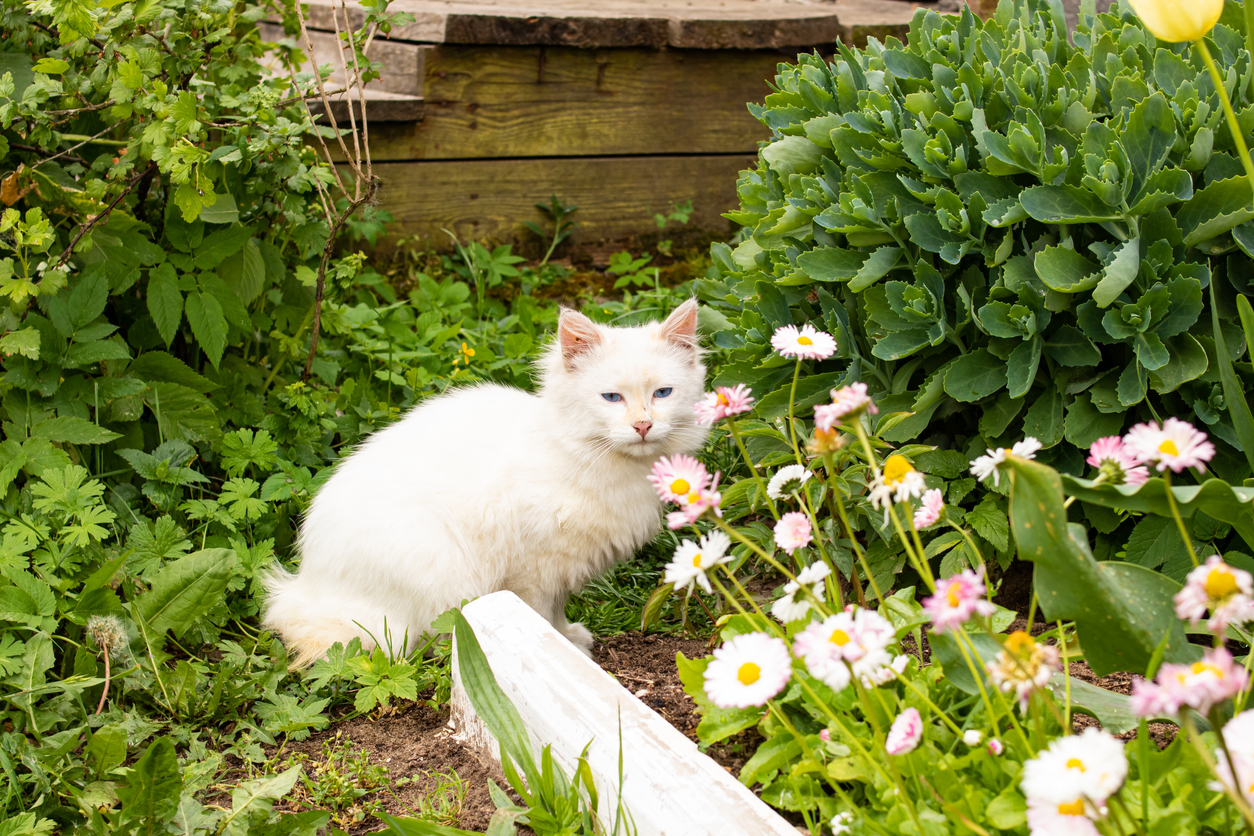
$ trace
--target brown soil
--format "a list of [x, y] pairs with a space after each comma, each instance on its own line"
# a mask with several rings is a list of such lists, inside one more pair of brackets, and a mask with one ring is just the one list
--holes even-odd
[[[320, 760], [325, 742], [338, 736], [343, 746], [354, 753], [367, 752], [371, 763], [387, 767], [389, 790], [365, 797], [361, 801], [381, 804], [383, 812], [399, 817], [417, 817], [424, 798], [436, 788], [435, 772], [452, 768], [468, 786], [458, 818], [442, 823], [483, 833], [495, 808], [489, 794], [487, 780], [492, 776], [500, 785], [499, 768], [489, 768], [453, 738], [447, 705], [436, 710], [420, 702], [399, 704], [395, 713], [379, 717], [367, 716], [340, 723], [303, 741], [288, 744], [286, 752], [291, 755], [307, 755], [311, 760], [305, 765], [306, 771]], [[372, 816], [359, 823], [341, 822], [337, 825], [354, 835], [386, 829], [384, 825]], [[302, 809], [298, 804], [286, 809]]]
[[[692, 699], [683, 689], [676, 665], [676, 654], [682, 652], [688, 659], [707, 656], [711, 649], [710, 641], [649, 634], [634, 631], [599, 640], [594, 648], [594, 657], [600, 666], [687, 737], [697, 742], [696, 730], [701, 718]], [[757, 748], [762, 739], [756, 729], [751, 729], [711, 746], [705, 752], [732, 775], [737, 776], [745, 763]]]

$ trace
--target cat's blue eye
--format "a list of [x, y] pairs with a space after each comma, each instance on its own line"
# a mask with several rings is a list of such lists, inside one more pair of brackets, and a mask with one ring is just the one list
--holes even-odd
[[602, 397], [607, 401], [614, 403], [623, 401], [622, 395], [618, 393], [611, 392], [609, 393], [602, 393]]
[[654, 398], [663, 398], [667, 397], [672, 394], [674, 388], [670, 387], [665, 387], [657, 389], [654, 393]]

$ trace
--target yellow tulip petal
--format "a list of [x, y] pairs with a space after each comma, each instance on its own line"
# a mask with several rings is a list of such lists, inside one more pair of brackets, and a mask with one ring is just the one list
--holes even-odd
[[1134, 10], [1141, 19], [1146, 28], [1160, 40], [1168, 42], [1192, 42], [1204, 37], [1218, 22], [1224, 7], [1224, 0], [1129, 0]]

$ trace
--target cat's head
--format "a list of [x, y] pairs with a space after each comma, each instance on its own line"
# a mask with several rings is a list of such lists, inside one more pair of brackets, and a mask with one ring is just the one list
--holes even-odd
[[663, 322], [633, 327], [601, 326], [575, 310], [562, 309], [556, 339], [542, 361], [542, 396], [558, 409], [571, 438], [585, 441], [600, 450], [651, 460], [660, 456], [695, 451], [704, 441], [706, 430], [695, 423], [693, 405], [703, 396], [705, 376], [697, 334], [697, 301], [688, 299]]

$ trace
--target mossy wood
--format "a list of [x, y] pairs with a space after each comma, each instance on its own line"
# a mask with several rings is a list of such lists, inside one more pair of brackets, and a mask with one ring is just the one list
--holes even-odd
[[752, 154], [770, 132], [748, 113], [745, 102], [759, 100], [769, 91], [765, 81], [788, 56], [770, 51], [597, 49], [441, 45], [423, 48], [425, 73], [421, 88], [426, 107], [421, 121], [371, 125], [371, 150], [374, 161], [441, 159], [673, 154]]
[[641, 218], [653, 225], [652, 215], [691, 199], [695, 208], [689, 226], [697, 229], [730, 232], [730, 223], [720, 215], [735, 205], [735, 183], [738, 171], [752, 163], [748, 155], [713, 156], [607, 157], [406, 162], [375, 165], [375, 171], [385, 183], [380, 206], [393, 214], [397, 228], [410, 235], [426, 236], [437, 247], [449, 242], [442, 229], [449, 229], [464, 240], [520, 240], [527, 236], [523, 221], [547, 222], [535, 205], [537, 197], [554, 194], [580, 207], [571, 241], [577, 244], [642, 233]]

